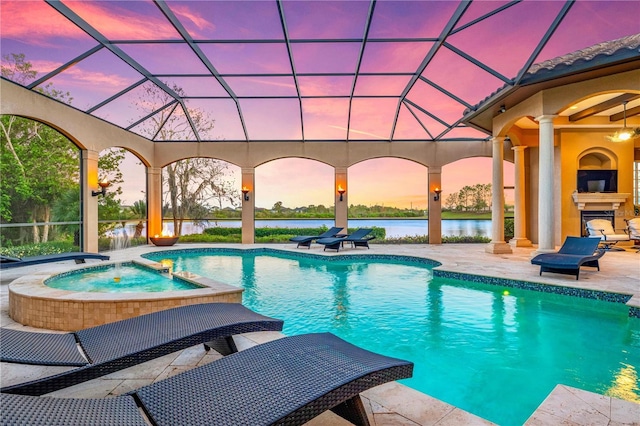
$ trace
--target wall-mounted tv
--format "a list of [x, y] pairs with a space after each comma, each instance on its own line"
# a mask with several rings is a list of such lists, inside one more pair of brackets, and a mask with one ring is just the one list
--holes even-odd
[[617, 170], [577, 170], [577, 191], [581, 193], [586, 192], [609, 192], [613, 193], [617, 192]]

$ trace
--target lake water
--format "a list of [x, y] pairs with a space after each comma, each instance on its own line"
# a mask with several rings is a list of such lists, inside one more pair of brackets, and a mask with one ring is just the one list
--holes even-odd
[[[348, 224], [349, 228], [385, 227], [387, 237], [404, 237], [428, 234], [428, 220], [424, 219], [349, 219]], [[442, 220], [442, 236], [491, 236], [491, 220]], [[315, 228], [323, 225], [329, 228], [334, 226], [334, 221], [330, 219], [292, 219], [287, 220], [255, 220], [256, 228], [268, 227], [291, 228]], [[191, 222], [184, 222], [182, 231], [183, 235], [202, 233], [204, 228], [219, 227], [241, 227], [241, 221], [210, 221], [203, 225], [195, 225]], [[173, 221], [164, 221], [164, 227], [165, 231], [173, 232]]]

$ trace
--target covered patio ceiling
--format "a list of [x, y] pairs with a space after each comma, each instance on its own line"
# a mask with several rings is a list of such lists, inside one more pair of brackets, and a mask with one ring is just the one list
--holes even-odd
[[[156, 142], [200, 141], [204, 142], [335, 141], [485, 141], [490, 135], [463, 122], [463, 115], [499, 88], [518, 86], [531, 65], [597, 44], [640, 32], [640, 1], [476, 1], [412, 1], [380, 0], [318, 1], [272, 0], [250, 1], [183, 1], [165, 0], [109, 1], [9, 1], [1, 0], [0, 26], [3, 76], [27, 88], [53, 96], [53, 90], [69, 93], [71, 106]], [[35, 73], [27, 79], [24, 74], [8, 72], [22, 53]], [[611, 100], [598, 98], [593, 104]]]

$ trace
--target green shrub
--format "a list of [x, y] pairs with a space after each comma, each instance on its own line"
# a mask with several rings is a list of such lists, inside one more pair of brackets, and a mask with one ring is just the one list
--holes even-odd
[[[241, 235], [241, 228], [236, 228], [216, 227], [208, 228], [204, 229], [203, 235], [219, 236]], [[183, 236], [179, 237], [182, 239]]]
[[385, 244], [428, 244], [428, 235], [416, 235], [412, 236], [396, 237], [387, 238], [382, 242]]
[[442, 242], [445, 243], [487, 243], [491, 242], [491, 238], [483, 236], [442, 236]]
[[504, 232], [505, 240], [507, 241], [514, 237], [514, 219], [512, 218], [508, 218], [504, 220]]
[[54, 241], [52, 242], [48, 242], [35, 244], [30, 244], [18, 246], [4, 247], [0, 247], [0, 254], [13, 257], [25, 257], [43, 255], [63, 253], [68, 252], [79, 251], [79, 247], [74, 245], [71, 241]]
[[[492, 240], [487, 237], [479, 236], [442, 236], [442, 243], [446, 244], [479, 243], [488, 243]], [[386, 239], [381, 243], [388, 244], [428, 244], [429, 240], [428, 235], [414, 235], [416, 236], [395, 237]]]
[[179, 242], [186, 243], [241, 243], [242, 239], [241, 237], [241, 233], [231, 233], [224, 235], [212, 235], [202, 233], [204, 234], [193, 234], [180, 236]]

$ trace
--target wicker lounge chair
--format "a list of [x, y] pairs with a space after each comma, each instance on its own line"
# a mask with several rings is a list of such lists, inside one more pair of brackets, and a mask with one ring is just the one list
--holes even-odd
[[68, 399], [1, 394], [0, 402], [3, 407], [0, 414], [3, 424], [9, 419], [19, 419], [26, 424], [106, 424], [106, 419], [119, 419], [112, 424], [145, 424], [136, 402], [155, 425], [199, 425], [206, 423], [217, 425], [250, 425], [254, 426], [275, 424], [300, 425], [330, 409], [357, 424], [368, 424], [359, 395], [362, 391], [390, 381], [412, 377], [413, 363], [373, 353], [350, 344], [329, 333], [321, 333], [287, 337], [255, 346], [205, 365], [143, 387], [127, 395], [106, 399]]
[[600, 239], [600, 243], [605, 249], [609, 250], [620, 241], [630, 241], [629, 235], [625, 232], [617, 233], [616, 232], [611, 221], [606, 219], [594, 219], [586, 222], [586, 228], [589, 237]]
[[[14, 363], [76, 367], [64, 372], [24, 383], [3, 387], [0, 392], [30, 395], [40, 395], [83, 382], [199, 344], [205, 344], [206, 349], [222, 341], [228, 342], [229, 352], [234, 351], [232, 336], [246, 332], [282, 330], [283, 322], [256, 313], [237, 303], [210, 303], [184, 306], [157, 312], [90, 328], [67, 334], [28, 332], [3, 328], [1, 332], [0, 360]], [[81, 346], [87, 359], [80, 355], [76, 342]]]
[[330, 249], [334, 249], [338, 251], [342, 247], [344, 247], [344, 243], [346, 242], [350, 243], [352, 247], [364, 247], [369, 248], [369, 241], [375, 238], [375, 236], [368, 236], [374, 229], [362, 228], [342, 238], [326, 238], [318, 239], [317, 243], [325, 246], [323, 250]]
[[7, 256], [0, 256], [0, 269], [4, 269], [48, 263], [60, 261], [73, 260], [77, 263], [85, 263], [86, 259], [90, 259], [109, 260], [110, 256], [102, 255], [97, 253], [79, 252], [71, 252], [67, 253], [63, 253], [37, 256], [19, 258]]
[[310, 248], [311, 244], [313, 241], [321, 238], [336, 237], [336, 235], [344, 229], [343, 227], [333, 227], [325, 232], [317, 236], [297, 236], [290, 239], [291, 242], [297, 242], [297, 248], [302, 247], [300, 246]]
[[531, 264], [540, 265], [540, 275], [544, 272], [548, 272], [572, 275], [576, 275], [576, 280], [578, 280], [581, 266], [595, 267], [599, 272], [599, 264], [598, 259], [604, 255], [604, 249], [598, 248], [600, 243], [599, 239], [568, 236], [563, 245], [557, 253], [548, 253], [540, 254], [531, 259]]

